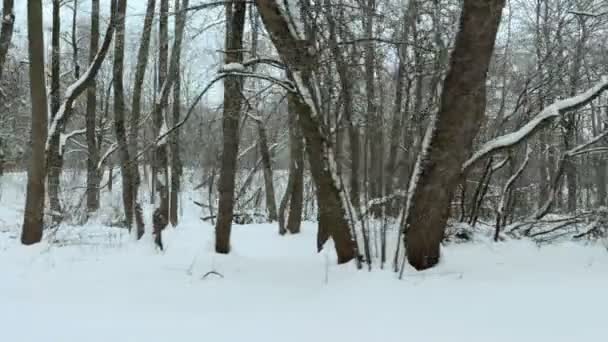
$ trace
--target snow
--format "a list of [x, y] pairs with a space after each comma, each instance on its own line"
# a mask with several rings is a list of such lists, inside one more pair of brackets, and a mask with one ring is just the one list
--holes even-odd
[[608, 299], [604, 294], [608, 281], [608, 251], [600, 244], [564, 243], [540, 247], [525, 241], [491, 242], [481, 238], [474, 243], [448, 245], [442, 249], [443, 257], [438, 267], [420, 273], [407, 267], [402, 282], [389, 270], [357, 271], [354, 263], [337, 266], [330, 241], [322, 254], [315, 253], [316, 224], [304, 223], [302, 234], [279, 236], [274, 224], [254, 224], [233, 227], [232, 253], [224, 256], [213, 253], [213, 226], [200, 221], [198, 209], [187, 201], [180, 227], [168, 228], [164, 236], [166, 251], [156, 251], [149, 235], [139, 242], [132, 242], [125, 230], [107, 227], [95, 222], [83, 227], [61, 226], [51, 238], [34, 247], [22, 247], [18, 241], [22, 202], [16, 200], [24, 189], [24, 177], [2, 177], [0, 206], [0, 321], [2, 340], [25, 342], [55, 341], [68, 342], [142, 341], [151, 342], [182, 341], [288, 341], [292, 342], [377, 341], [395, 342], [404, 340], [485, 342], [570, 341], [601, 341], [605, 335], [604, 314]]
[[598, 96], [608, 88], [608, 76], [604, 76], [599, 83], [579, 95], [558, 101], [545, 108], [532, 119], [519, 129], [511, 133], [506, 134], [491, 140], [482, 145], [480, 149], [472, 155], [470, 159], [463, 164], [463, 171], [469, 167], [488, 154], [497, 150], [515, 145], [530, 135], [545, 121], [551, 118], [558, 117], [563, 113], [580, 105], [589, 102]]
[[276, 0], [275, 2], [277, 5], [279, 14], [284, 17], [289, 29], [291, 36], [299, 40], [303, 39], [299, 32], [304, 32], [303, 24], [299, 15], [299, 7], [296, 1], [292, 0]]
[[168, 130], [169, 132], [168, 127], [165, 118], [163, 113], [163, 118], [161, 126], [159, 132], [157, 146], [162, 146], [167, 144]]
[[220, 71], [223, 72], [245, 72], [245, 67], [242, 65], [244, 64], [236, 63], [229, 63], [223, 65]]

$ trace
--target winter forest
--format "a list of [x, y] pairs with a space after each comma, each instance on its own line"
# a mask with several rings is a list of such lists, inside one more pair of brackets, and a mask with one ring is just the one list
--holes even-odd
[[608, 273], [608, 2], [601, 0], [2, 0], [0, 43], [0, 336], [7, 341], [336, 341], [402, 341], [411, 338], [435, 341], [572, 341], [601, 339]]

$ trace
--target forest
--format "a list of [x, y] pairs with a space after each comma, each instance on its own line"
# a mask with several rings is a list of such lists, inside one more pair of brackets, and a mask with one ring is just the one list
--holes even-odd
[[[0, 285], [0, 326], [7, 324], [9, 341], [119, 341], [194, 340], [201, 323], [214, 340], [400, 340], [409, 329], [413, 338], [485, 340], [556, 341], [599, 337], [600, 308], [608, 302], [591, 294], [608, 284], [608, 55], [608, 2], [599, 0], [3, 0], [0, 40], [0, 260], [0, 271], [9, 280]], [[455, 317], [467, 313], [484, 327], [467, 329]], [[130, 329], [146, 321], [159, 325], [157, 333]], [[551, 308], [561, 302], [573, 318], [559, 316]], [[517, 306], [537, 300], [543, 303], [524, 313]], [[47, 328], [28, 332], [25, 322]], [[540, 328], [531, 322], [538, 319], [554, 328]], [[101, 323], [108, 330], [96, 336], [94, 328]], [[320, 336], [297, 325], [314, 325]], [[177, 299], [162, 299], [161, 292], [176, 294]], [[79, 326], [59, 329], [67, 319]], [[518, 327], [508, 332], [499, 331], [502, 324]], [[578, 329], [598, 321], [596, 329]], [[462, 299], [439, 292], [462, 293]], [[438, 322], [447, 330], [433, 331]], [[379, 318], [364, 318], [377, 311]]]

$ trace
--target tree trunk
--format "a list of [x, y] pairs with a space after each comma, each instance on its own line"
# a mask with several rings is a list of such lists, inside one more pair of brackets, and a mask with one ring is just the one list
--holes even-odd
[[120, 161], [122, 186], [122, 197], [127, 227], [131, 230], [136, 209], [134, 199], [134, 180], [129, 166], [130, 158], [127, 137], [125, 113], [124, 84], [123, 80], [124, 74], [125, 17], [126, 13], [127, 0], [118, 0], [117, 4], [115, 44], [113, 70], [114, 108], [114, 126], [117, 142]]
[[[139, 140], [141, 108], [141, 100], [143, 84], [148, 62], [152, 29], [156, 0], [148, 0], [146, 8], [146, 12], [140, 45], [138, 50], [137, 63], [135, 73], [133, 96], [128, 140], [130, 161], [128, 166], [132, 184], [132, 199], [135, 209], [135, 217], [137, 224], [137, 237], [140, 238], [144, 233], [143, 217], [141, 217], [141, 209], [138, 202], [139, 188], [141, 182], [141, 178], [139, 172], [139, 164], [137, 156], [139, 151]], [[144, 171], [146, 165], [144, 163]]]
[[273, 178], [272, 159], [271, 153], [268, 146], [266, 130], [265, 129], [264, 124], [261, 120], [257, 122], [259, 137], [259, 146], [263, 167], [263, 171], [265, 186], [266, 204], [269, 222], [273, 222], [277, 220], [277, 209]]
[[[96, 80], [93, 80], [87, 91], [86, 124], [86, 138], [88, 150], [87, 163], [87, 187], [86, 191], [87, 205], [87, 211], [89, 215], [99, 209], [100, 183], [100, 173], [97, 165], [99, 161], [99, 156], [98, 145], [96, 137], [96, 132], [97, 90]], [[99, 0], [92, 0], [91, 7], [91, 29], [89, 55], [89, 63], [93, 62], [99, 46], [99, 18], [100, 4]]]
[[[386, 163], [385, 182], [385, 195], [388, 196], [395, 192], [397, 165], [397, 160], [399, 153], [399, 147], [403, 130], [406, 112], [403, 109], [403, 98], [409, 96], [409, 92], [404, 94], [405, 79], [407, 63], [407, 46], [399, 46], [397, 51], [398, 55], [398, 61], [395, 90], [395, 95], [391, 128], [388, 158]], [[408, 40], [410, 35], [409, 33], [412, 22], [417, 16], [417, 7], [416, 2], [419, 0], [410, 0], [408, 6], [403, 23], [403, 28], [401, 36], [401, 40]], [[388, 214], [395, 217], [398, 213], [397, 205], [398, 201], [392, 200], [387, 203]], [[406, 100], [406, 108], [408, 102]]]
[[414, 176], [414, 188], [411, 194], [406, 223], [407, 230], [406, 241], [408, 262], [415, 268], [421, 270], [432, 267], [440, 261], [440, 246], [449, 214], [450, 204], [454, 190], [460, 181], [462, 165], [468, 156], [485, 112], [486, 92], [486, 76], [492, 55], [503, 6], [505, 0], [465, 0], [460, 22], [460, 29], [456, 36], [455, 46], [451, 56], [451, 65], [443, 86], [440, 109], [434, 122], [430, 122]]
[[[215, 248], [216, 252], [225, 254], [230, 252], [230, 238], [234, 201], [235, 180], [239, 139], [239, 117], [241, 110], [241, 92], [242, 82], [241, 77], [231, 76], [224, 80], [223, 140], [223, 147], [219, 183], [219, 202], [217, 220], [215, 229], [216, 237]], [[243, 58], [242, 50], [243, 42], [244, 21], [246, 12], [246, 2], [238, 2], [227, 5], [226, 54], [225, 63], [241, 63]]]
[[[153, 171], [154, 187], [153, 191], [158, 193], [158, 203], [155, 199], [157, 206], [153, 214], [153, 224], [155, 239], [157, 246], [163, 249], [161, 234], [169, 222], [169, 191], [168, 148], [165, 137], [162, 142], [158, 142], [155, 147], [154, 154]], [[168, 27], [169, 4], [167, 0], [160, 0], [159, 39], [158, 83], [161, 89], [167, 85], [166, 82], [168, 78], [168, 52], [169, 48]], [[168, 98], [162, 96], [157, 99], [158, 105], [153, 112], [154, 136], [159, 138], [167, 129], [167, 123], [166, 118]]]
[[330, 236], [334, 241], [337, 255], [338, 263], [345, 263], [356, 257], [356, 247], [352, 240], [349, 222], [347, 214], [348, 207], [347, 196], [337, 182], [337, 177], [335, 167], [335, 161], [330, 143], [331, 139], [325, 135], [322, 124], [322, 118], [317, 108], [318, 93], [313, 82], [314, 74], [313, 68], [314, 58], [306, 43], [290, 28], [288, 19], [283, 15], [276, 0], [256, 0], [262, 19], [275, 47], [290, 70], [290, 78], [300, 93], [292, 97], [306, 143], [306, 149], [312, 174], [316, 187], [319, 212], [319, 229], [317, 239], [317, 247], [320, 251]]
[[27, 190], [21, 239], [22, 244], [29, 245], [40, 242], [42, 236], [44, 217], [45, 186], [44, 182], [46, 166], [45, 144], [47, 136], [47, 109], [48, 111], [44, 67], [44, 50], [43, 19], [42, 0], [28, 0], [27, 9], [29, 68], [31, 103], [31, 115], [32, 121], [30, 137], [31, 143], [31, 152], [28, 170]]
[[[59, 198], [60, 182], [60, 178], [62, 170], [62, 159], [60, 141], [60, 137], [61, 129], [57, 128], [59, 134], [54, 134], [51, 138], [48, 150], [48, 158], [47, 165], [48, 169], [47, 182], [49, 201], [51, 213], [54, 223], [61, 221], [61, 207]], [[60, 14], [60, 0], [53, 0], [52, 7], [52, 33], [51, 37], [52, 43], [51, 80], [51, 90], [50, 88], [51, 103], [50, 107], [51, 113], [51, 119], [54, 120], [59, 110], [61, 104], [60, 83], [60, 66], [61, 62], [60, 33], [60, 25], [61, 21]]]
[[72, 9], [72, 29], [71, 34], [72, 56], [75, 80], [80, 77], [80, 67], [78, 55], [79, 49], [78, 50], [77, 28], [77, 24], [78, 4], [79, 4], [78, 0], [73, 0]]
[[[359, 177], [360, 161], [360, 144], [359, 129], [357, 124], [354, 119], [353, 99], [352, 88], [352, 78], [343, 54], [339, 47], [337, 40], [337, 29], [333, 13], [330, 13], [327, 17], [329, 32], [329, 42], [331, 51], [336, 63], [336, 68], [338, 73], [342, 94], [344, 119], [348, 127], [349, 142], [351, 159], [350, 168], [350, 198], [356, 210], [359, 210], [360, 204], [360, 181]], [[331, 8], [329, 0], [325, 0], [327, 9]]]
[[0, 33], [0, 80], [2, 79], [2, 75], [6, 58], [12, 39], [13, 32], [14, 28], [15, 16], [13, 12], [14, 8], [14, 0], [3, 0], [2, 23]]
[[[370, 39], [366, 44], [365, 53], [365, 73], [367, 108], [366, 107], [368, 124], [367, 127], [368, 143], [366, 147], [368, 151], [368, 163], [369, 167], [368, 174], [366, 181], [369, 185], [369, 195], [372, 200], [382, 198], [384, 177], [383, 173], [384, 169], [383, 161], [384, 151], [384, 141], [382, 126], [382, 113], [378, 109], [376, 94], [375, 78], [376, 62], [376, 54], [374, 40]], [[374, 33], [374, 21], [376, 6], [376, 0], [367, 0], [365, 27], [366, 37], [373, 37]], [[372, 205], [370, 209], [373, 216], [380, 217], [382, 214], [380, 205]]]
[[300, 233], [303, 205], [304, 161], [304, 147], [302, 135], [297, 120], [297, 115], [294, 109], [289, 106], [289, 124], [290, 130], [289, 134], [290, 156], [290, 176], [292, 179], [292, 186], [290, 190], [290, 194], [289, 209], [286, 229], [292, 234]]
[[[171, 175], [170, 201], [169, 206], [170, 210], [169, 215], [169, 220], [174, 228], [178, 223], [179, 196], [181, 185], [181, 178], [183, 171], [179, 151], [179, 130], [177, 130], [170, 135]], [[180, 120], [181, 112], [181, 78], [180, 74], [181, 64], [181, 48], [176, 55], [176, 65], [174, 77], [173, 94], [173, 125], [177, 124]], [[178, 18], [175, 22], [175, 33], [179, 31], [180, 20], [185, 22], [185, 12], [180, 10], [179, 0], [175, 0], [175, 10], [178, 14]], [[186, 0], [183, 5], [188, 6], [188, 1]]]

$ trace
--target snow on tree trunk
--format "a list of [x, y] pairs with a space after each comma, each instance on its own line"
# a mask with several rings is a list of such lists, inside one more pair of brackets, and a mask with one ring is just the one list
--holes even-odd
[[406, 219], [406, 234], [405, 239], [408, 261], [415, 269], [422, 270], [432, 267], [440, 261], [440, 247], [448, 217], [453, 193], [460, 180], [461, 166], [468, 156], [484, 115], [486, 99], [486, 76], [492, 55], [503, 6], [505, 0], [465, 0], [460, 22], [460, 29], [456, 37], [455, 46], [451, 56], [451, 65], [443, 86], [440, 109], [435, 120], [428, 129], [429, 140], [424, 145], [414, 177], [412, 184]]
[[317, 247], [319, 252], [330, 236], [333, 240], [336, 248], [338, 263], [345, 263], [355, 258], [357, 249], [351, 235], [351, 227], [355, 222], [349, 222], [348, 215], [352, 208], [348, 199], [339, 183], [336, 174], [336, 167], [329, 140], [322, 128], [322, 119], [318, 113], [315, 101], [319, 99], [318, 93], [314, 84], [314, 66], [313, 47], [300, 37], [297, 29], [288, 18], [286, 12], [276, 0], [256, 0], [264, 24], [276, 49], [289, 68], [289, 76], [293, 81], [299, 93], [291, 97], [306, 141], [306, 149], [312, 174], [316, 187], [319, 215], [319, 228], [317, 238]]

